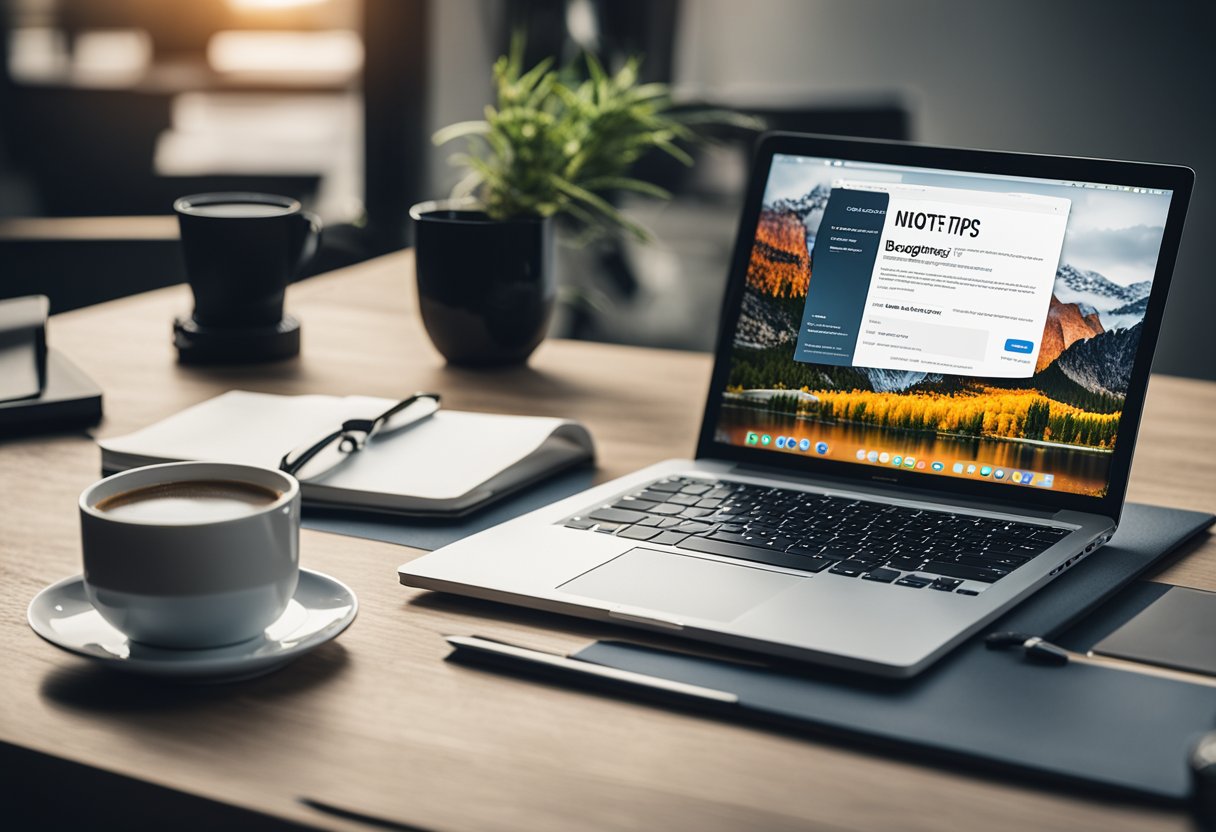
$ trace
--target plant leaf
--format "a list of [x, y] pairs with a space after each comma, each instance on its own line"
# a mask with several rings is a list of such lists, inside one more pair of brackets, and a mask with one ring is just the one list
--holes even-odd
[[440, 146], [463, 136], [478, 135], [484, 136], [490, 132], [492, 126], [486, 121], [467, 121], [456, 123], [440, 129], [433, 134], [432, 139], [433, 145]]
[[550, 56], [542, 60], [530, 70], [519, 78], [515, 83], [520, 92], [530, 92], [548, 71], [554, 61], [554, 57]]
[[458, 182], [453, 187], [450, 194], [452, 199], [459, 199], [472, 195], [485, 180], [481, 172], [475, 168], [471, 168], [467, 174]]
[[623, 214], [601, 197], [575, 184], [555, 176], [551, 178], [554, 187], [571, 197], [595, 209], [609, 222], [629, 232], [641, 241], [649, 241], [651, 237], [650, 232], [640, 225], [626, 218]]
[[687, 166], [692, 166], [694, 161], [690, 155], [686, 152], [666, 139], [655, 140], [655, 146], [659, 148], [674, 158], [680, 161]]
[[609, 98], [609, 81], [602, 65], [595, 55], [589, 52], [584, 55], [590, 77], [595, 90], [596, 101], [601, 104]]

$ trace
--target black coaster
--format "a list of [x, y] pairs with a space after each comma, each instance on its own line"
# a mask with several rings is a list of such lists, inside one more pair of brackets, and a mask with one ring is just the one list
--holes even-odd
[[301, 321], [290, 315], [285, 315], [277, 325], [264, 327], [232, 329], [205, 327], [188, 318], [177, 318], [174, 322], [174, 343], [178, 350], [180, 364], [231, 364], [254, 363], [286, 359], [299, 355]]

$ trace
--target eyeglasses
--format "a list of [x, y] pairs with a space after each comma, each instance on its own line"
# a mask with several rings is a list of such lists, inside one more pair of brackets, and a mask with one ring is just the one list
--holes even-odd
[[440, 397], [438, 393], [418, 392], [402, 400], [376, 417], [369, 419], [350, 419], [343, 422], [340, 428], [313, 442], [290, 452], [281, 459], [279, 469], [300, 479], [314, 478], [335, 468], [356, 452], [364, 448], [373, 437], [406, 428], [435, 413], [439, 408]]

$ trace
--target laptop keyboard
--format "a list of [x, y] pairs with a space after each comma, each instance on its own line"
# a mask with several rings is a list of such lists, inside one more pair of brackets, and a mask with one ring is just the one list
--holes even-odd
[[1066, 536], [1069, 531], [1040, 525], [915, 508], [739, 482], [671, 476], [638, 488], [610, 504], [594, 507], [563, 522], [565, 526], [704, 553], [815, 573], [821, 572], [918, 589], [926, 588], [975, 596]]

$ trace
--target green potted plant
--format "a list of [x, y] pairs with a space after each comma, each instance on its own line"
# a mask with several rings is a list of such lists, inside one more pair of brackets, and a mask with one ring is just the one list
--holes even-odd
[[608, 196], [623, 189], [666, 199], [667, 191], [628, 175], [634, 161], [655, 148], [689, 165], [692, 160], [678, 144], [692, 137], [691, 127], [674, 113], [667, 85], [638, 83], [638, 59], [629, 59], [618, 72], [608, 74], [594, 56], [586, 55], [587, 78], [579, 81], [547, 59], [525, 72], [522, 66], [522, 38], [515, 37], [509, 54], [498, 59], [493, 70], [498, 102], [486, 108], [485, 120], [453, 124], [434, 135], [437, 145], [464, 138], [469, 150], [452, 156], [452, 162], [467, 171], [448, 201], [416, 204], [410, 211], [416, 223], [416, 266], [421, 314], [432, 341], [450, 363], [466, 365], [504, 365], [524, 362], [544, 337], [555, 302], [553, 219], [562, 215], [588, 231], [624, 233], [645, 240], [649, 234], [612, 205]]

